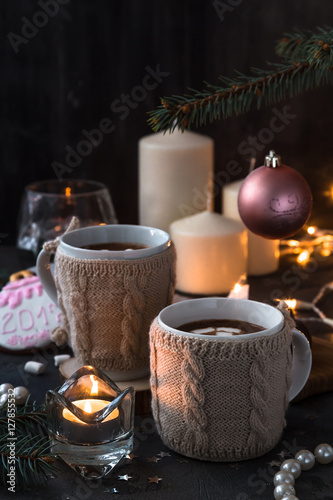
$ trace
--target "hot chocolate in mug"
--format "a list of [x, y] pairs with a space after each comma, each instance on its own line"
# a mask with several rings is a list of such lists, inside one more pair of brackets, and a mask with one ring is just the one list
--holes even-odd
[[[150, 323], [160, 310], [172, 302], [175, 285], [175, 250], [168, 233], [155, 228], [131, 225], [103, 225], [71, 230], [54, 242], [46, 243], [38, 258], [37, 269], [41, 281], [46, 291], [53, 300], [58, 303], [63, 313], [63, 326], [52, 333], [53, 340], [60, 345], [67, 341], [71, 346], [75, 356], [81, 364], [107, 370], [109, 376], [117, 381], [141, 378], [149, 373], [149, 347], [148, 337]], [[55, 266], [54, 279], [50, 269], [50, 254], [55, 251]]]
[[[309, 343], [305, 336], [296, 329], [285, 304], [281, 303], [278, 308], [255, 301], [227, 298], [202, 298], [175, 303], [163, 309], [155, 319], [150, 329], [150, 359], [153, 414], [161, 437], [165, 444], [175, 451], [193, 458], [216, 461], [238, 461], [263, 455], [274, 447], [280, 438], [285, 424], [285, 413], [289, 403], [301, 390], [307, 381], [311, 368], [312, 357]], [[226, 331], [212, 335], [208, 325], [217, 320], [237, 320], [236, 324], [220, 327]], [[262, 330], [249, 333], [238, 331], [243, 322], [259, 325]], [[191, 331], [185, 331], [184, 325], [195, 322]]]

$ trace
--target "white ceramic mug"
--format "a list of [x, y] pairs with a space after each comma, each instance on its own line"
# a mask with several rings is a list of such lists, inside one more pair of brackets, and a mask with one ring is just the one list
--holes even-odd
[[[155, 319], [150, 328], [150, 360], [153, 415], [162, 439], [166, 445], [179, 453], [198, 459], [218, 461], [238, 461], [262, 455], [274, 447], [281, 436], [285, 422], [285, 412], [289, 402], [299, 393], [307, 381], [311, 368], [312, 357], [309, 342], [301, 332], [290, 328], [293, 324], [287, 310], [281, 311], [267, 304], [243, 299], [213, 297], [178, 302], [163, 309]], [[263, 330], [252, 333], [229, 336], [182, 332], [181, 325], [207, 319], [213, 320], [224, 319], [245, 321], [261, 326]]]
[[[273, 335], [282, 329], [284, 321], [281, 311], [265, 303], [243, 299], [225, 298], [204, 298], [185, 301], [170, 305], [161, 311], [158, 317], [158, 321], [162, 328], [177, 335], [195, 338], [205, 338], [213, 342], [226, 341], [239, 341], [256, 337]], [[257, 332], [225, 337], [189, 333], [181, 331], [177, 327], [183, 324], [203, 319], [236, 319], [259, 325], [265, 329]], [[312, 360], [310, 345], [304, 334], [296, 329], [292, 329], [293, 340], [292, 344], [293, 350], [292, 380], [289, 392], [289, 400], [294, 399], [304, 386], [311, 370]]]
[[[106, 260], [134, 260], [149, 257], [160, 253], [166, 250], [171, 244], [171, 240], [169, 234], [159, 229], [145, 226], [129, 225], [118, 225], [103, 225], [87, 227], [71, 231], [62, 235], [59, 242], [60, 247], [65, 254], [79, 259]], [[45, 290], [52, 300], [58, 304], [57, 292], [50, 266], [50, 254], [42, 249], [37, 258], [37, 272]], [[81, 247], [93, 244], [105, 243], [106, 242], [124, 242], [141, 244], [147, 247], [142, 249], [118, 251], [104, 250], [92, 250]]]
[[[40, 252], [37, 262], [37, 271], [44, 288], [53, 301], [59, 303], [64, 315], [64, 327], [61, 334], [66, 337], [80, 363], [94, 366], [107, 372], [115, 381], [130, 380], [143, 377], [149, 373], [149, 361], [148, 336], [150, 323], [162, 308], [171, 303], [175, 284], [175, 252], [168, 233], [155, 228], [131, 225], [101, 225], [73, 230], [61, 236], [55, 258], [55, 269], [56, 283], [50, 268], [50, 254], [44, 250]], [[100, 250], [81, 248], [88, 245], [113, 242], [143, 244], [144, 248], [128, 250]], [[60, 345], [60, 333], [53, 333], [53, 339]]]

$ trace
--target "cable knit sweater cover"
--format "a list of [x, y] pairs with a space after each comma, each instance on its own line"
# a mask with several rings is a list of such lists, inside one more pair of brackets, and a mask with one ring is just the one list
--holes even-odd
[[274, 447], [281, 436], [285, 423], [285, 414], [288, 404], [288, 395], [291, 378], [292, 355], [291, 348], [292, 337], [291, 330], [294, 325], [285, 307], [281, 306], [285, 319], [284, 329], [272, 336], [258, 336], [243, 340], [210, 341], [205, 338], [193, 338], [177, 335], [163, 330], [155, 318], [150, 330], [152, 409], [160, 436], [166, 445], [177, 452], [192, 458], [215, 461], [236, 461], [253, 458], [264, 454]]
[[[59, 305], [63, 313], [63, 325], [52, 332], [52, 339], [59, 345], [68, 342], [71, 346], [75, 355], [82, 364], [92, 365], [100, 369], [121, 370], [134, 370], [149, 366], [149, 329], [152, 319], [165, 307], [171, 303], [175, 287], [175, 250], [173, 244], [165, 251], [151, 257], [133, 260], [94, 260], [74, 258], [64, 253], [59, 245], [56, 251], [55, 262], [55, 280]], [[53, 250], [47, 246], [48, 251]]]

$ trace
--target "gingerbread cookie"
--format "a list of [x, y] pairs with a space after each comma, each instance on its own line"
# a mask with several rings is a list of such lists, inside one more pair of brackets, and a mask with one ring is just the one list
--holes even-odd
[[47, 345], [51, 342], [50, 335], [53, 329], [57, 327], [61, 322], [61, 312], [57, 305], [53, 303], [44, 290], [38, 276], [31, 276], [6, 284], [0, 293], [0, 348], [11, 351], [15, 351], [30, 350], [34, 348], [41, 348]]

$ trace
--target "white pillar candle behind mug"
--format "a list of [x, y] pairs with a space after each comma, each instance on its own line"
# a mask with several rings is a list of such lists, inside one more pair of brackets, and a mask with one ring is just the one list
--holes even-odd
[[[248, 230], [248, 266], [247, 271], [249, 275], [261, 275], [274, 272], [278, 269], [279, 263], [279, 240], [271, 240], [263, 238]], [[238, 210], [238, 194], [244, 179], [237, 181], [229, 184], [223, 188], [223, 199], [222, 212], [225, 216], [241, 221], [241, 220]]]
[[191, 215], [205, 209], [210, 191], [210, 184], [213, 173], [213, 157], [214, 143], [211, 138], [194, 132], [176, 130], [171, 134], [156, 133], [142, 138], [139, 142], [139, 224], [160, 228], [167, 231], [171, 222], [185, 216]]
[[186, 293], [204, 295], [208, 295], [228, 293], [242, 274], [246, 273], [247, 261], [247, 233], [242, 224], [234, 220], [209, 211], [204, 212], [175, 221], [170, 226], [170, 234], [175, 246], [177, 255], [176, 274], [176, 290]]

